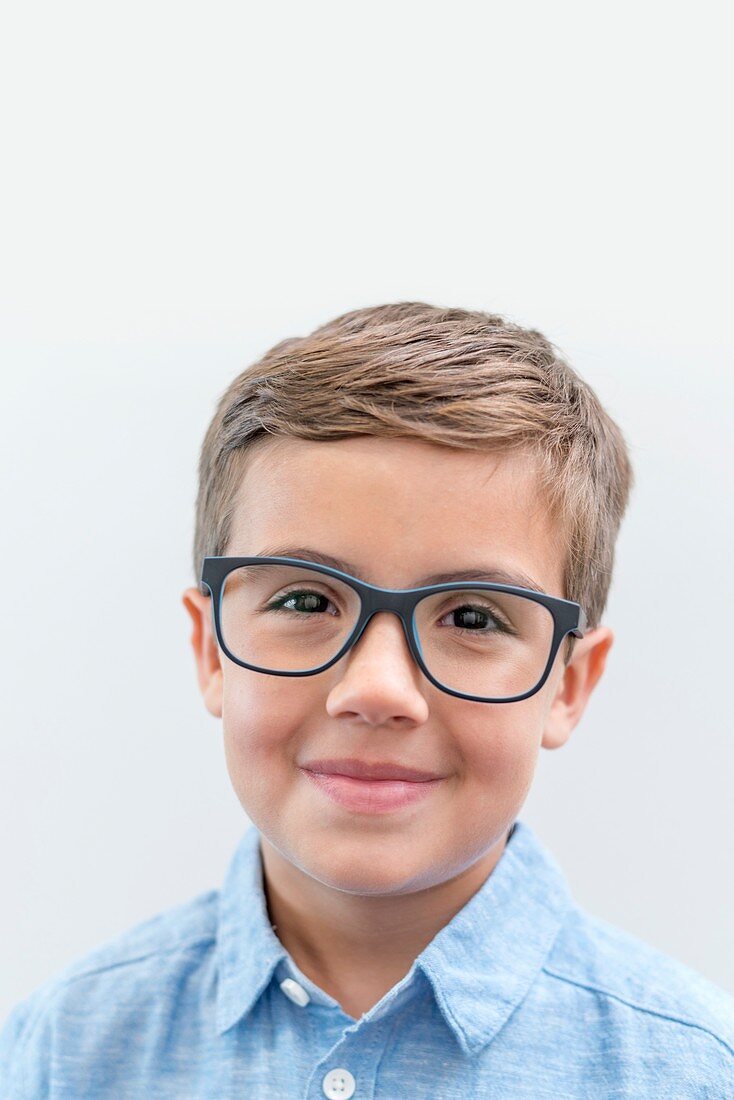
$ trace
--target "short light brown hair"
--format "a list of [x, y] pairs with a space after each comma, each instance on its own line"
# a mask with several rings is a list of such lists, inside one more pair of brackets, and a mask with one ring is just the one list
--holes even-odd
[[606, 605], [613, 570], [615, 541], [633, 483], [633, 471], [624, 437], [593, 391], [540, 332], [519, 326], [493, 314], [409, 302], [363, 308], [341, 315], [306, 336], [282, 341], [236, 377], [219, 400], [200, 453], [193, 563], [198, 584], [204, 556], [226, 554], [236, 497], [253, 440], [266, 435], [326, 441], [356, 435], [414, 438], [451, 447], [500, 453], [523, 449], [537, 458], [541, 490], [565, 537], [564, 596], [582, 604], [590, 627], [598, 625]]

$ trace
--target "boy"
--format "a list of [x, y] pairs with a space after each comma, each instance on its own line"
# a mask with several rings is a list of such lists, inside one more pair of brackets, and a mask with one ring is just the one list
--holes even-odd
[[734, 1097], [734, 998], [682, 964], [579, 909], [554, 858], [519, 816], [540, 752], [566, 743], [604, 669], [614, 635], [601, 621], [611, 580], [615, 541], [633, 481], [624, 437], [596, 397], [541, 334], [487, 314], [405, 303], [354, 311], [302, 338], [283, 342], [238, 377], [223, 395], [205, 437], [200, 462], [194, 555], [196, 586], [184, 592], [200, 688], [208, 711], [223, 722], [226, 763], [236, 793], [250, 821], [223, 884], [138, 926], [74, 964], [15, 1008], [1, 1036], [2, 1097], [311, 1098], [431, 1098]]

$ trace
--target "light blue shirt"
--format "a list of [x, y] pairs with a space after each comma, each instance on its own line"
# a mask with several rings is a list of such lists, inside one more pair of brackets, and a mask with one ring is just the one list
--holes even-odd
[[5, 1100], [109, 1098], [113, 1100], [321, 1100], [476, 1099], [522, 1100], [734, 1098], [734, 997], [686, 966], [578, 907], [570, 894], [563, 872], [528, 824], [518, 821], [497, 865], [482, 887], [416, 958], [408, 973], [357, 1021], [299, 970], [271, 928], [264, 894], [258, 830], [250, 824], [235, 851], [223, 885], [153, 917], [66, 967], [15, 1007], [0, 1033], [0, 1096]]

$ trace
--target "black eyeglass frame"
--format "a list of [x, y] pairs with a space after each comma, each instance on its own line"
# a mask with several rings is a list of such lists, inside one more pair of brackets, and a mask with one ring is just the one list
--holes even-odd
[[[434, 686], [453, 696], [478, 702], [507, 703], [526, 699], [541, 689], [547, 679], [561, 644], [567, 635], [582, 638], [588, 628], [586, 613], [578, 603], [526, 588], [491, 582], [451, 582], [410, 589], [384, 589], [370, 584], [332, 567], [297, 558], [261, 556], [252, 557], [206, 556], [203, 561], [200, 586], [207, 588], [212, 601], [213, 622], [218, 644], [230, 660], [242, 667], [265, 674], [284, 676], [308, 676], [323, 672], [337, 662], [357, 642], [373, 615], [380, 611], [391, 611], [400, 617], [411, 654], [423, 673]], [[415, 626], [415, 608], [422, 598], [435, 593], [469, 588], [501, 592], [526, 597], [540, 604], [550, 611], [554, 622], [554, 631], [547, 663], [541, 677], [534, 687], [525, 693], [511, 697], [496, 698], [480, 697], [450, 689], [435, 678], [424, 664]], [[289, 671], [264, 669], [237, 658], [225, 644], [221, 623], [221, 603], [225, 579], [229, 573], [239, 567], [254, 564], [277, 564], [301, 567], [335, 578], [351, 586], [360, 599], [360, 611], [356, 624], [340, 650], [331, 660], [316, 668], [303, 671]]]

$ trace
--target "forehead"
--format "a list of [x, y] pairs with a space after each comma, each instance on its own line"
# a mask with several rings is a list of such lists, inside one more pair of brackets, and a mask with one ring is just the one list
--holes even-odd
[[226, 554], [271, 555], [278, 546], [308, 547], [353, 563], [361, 579], [388, 587], [411, 587], [423, 575], [437, 571], [493, 568], [507, 572], [522, 571], [547, 592], [563, 595], [564, 552], [557, 523], [550, 515], [541, 496], [536, 461], [526, 453], [501, 454], [451, 448], [417, 440], [356, 436], [338, 440], [316, 441], [277, 437], [260, 440], [248, 451], [236, 501]]

